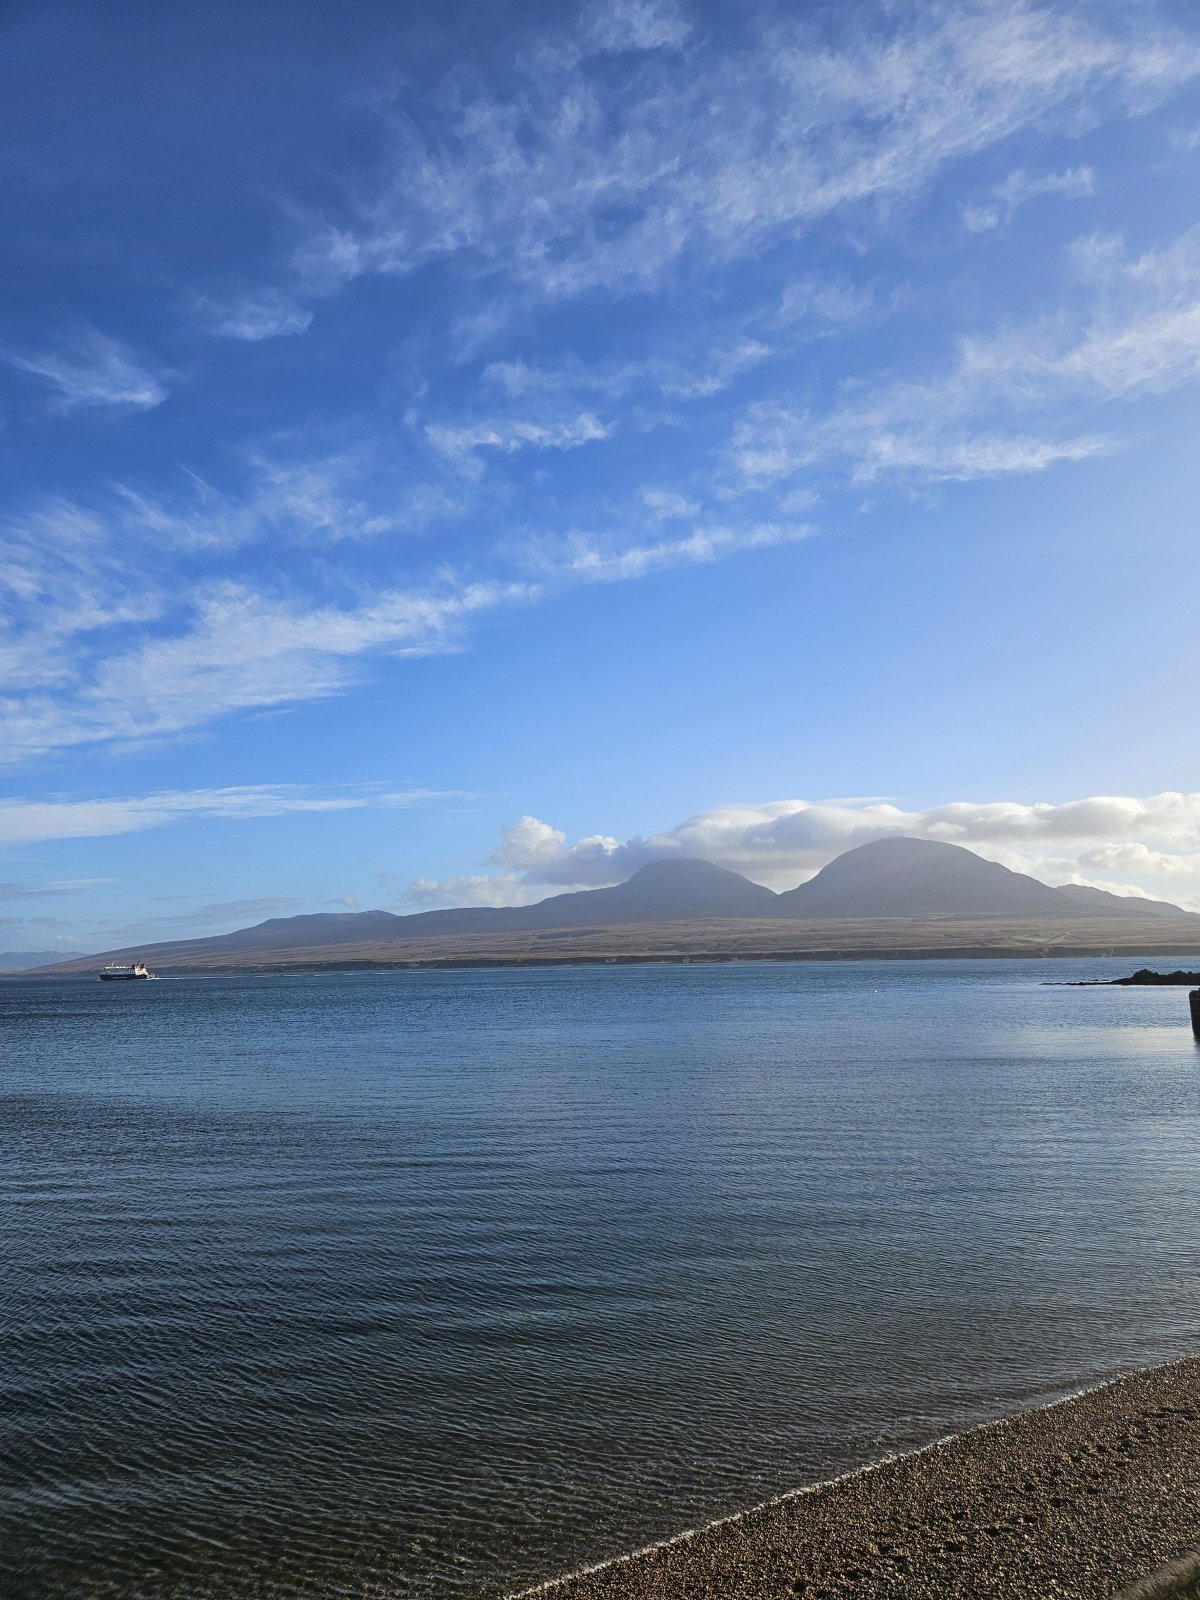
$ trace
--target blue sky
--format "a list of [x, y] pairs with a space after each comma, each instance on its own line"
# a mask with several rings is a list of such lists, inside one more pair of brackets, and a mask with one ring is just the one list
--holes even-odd
[[569, 5], [67, 5], [9, 6], [0, 25], [4, 300], [0, 307], [0, 948], [88, 947], [223, 929], [299, 909], [516, 901], [614, 879], [661, 854], [701, 854], [783, 888], [846, 846], [892, 830], [950, 839], [1027, 870], [1200, 904], [1194, 533], [1200, 360], [1200, 22], [1176, 3], [741, 6], [625, 0]]

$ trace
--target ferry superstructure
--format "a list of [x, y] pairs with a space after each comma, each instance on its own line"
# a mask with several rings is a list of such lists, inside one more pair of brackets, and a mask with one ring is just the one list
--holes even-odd
[[150, 979], [154, 976], [140, 959], [130, 964], [109, 963], [100, 971], [99, 976], [102, 981], [127, 981], [141, 979]]

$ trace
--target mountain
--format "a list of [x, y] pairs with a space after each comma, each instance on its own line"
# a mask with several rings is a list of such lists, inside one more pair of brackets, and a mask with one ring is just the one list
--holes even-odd
[[1113, 914], [1146, 917], [1186, 917], [1193, 914], [1172, 903], [1129, 895], [1123, 895], [1087, 886], [1066, 884], [1058, 886], [1058, 891], [1084, 910], [1105, 915]]
[[772, 914], [778, 895], [736, 873], [695, 858], [656, 861], [642, 867], [624, 883], [616, 887], [567, 893], [509, 914], [521, 917], [520, 927], [537, 928], [614, 925], [632, 922], [655, 922], [685, 918], [730, 917], [758, 917]]
[[84, 958], [84, 952], [56, 951], [34, 951], [0, 952], [0, 973], [23, 971], [47, 966], [49, 964]]
[[262, 923], [226, 934], [160, 944], [146, 943], [119, 953], [150, 956], [152, 952], [172, 950], [182, 953], [194, 950], [251, 952], [393, 939], [400, 936], [398, 930], [408, 919], [383, 911], [376, 910], [357, 913], [319, 913], [268, 919]]
[[773, 892], [730, 871], [697, 859], [656, 861], [641, 868], [620, 886], [560, 894], [526, 907], [462, 908], [398, 915], [382, 911], [317, 914], [271, 919], [250, 929], [202, 941], [210, 950], [235, 941], [238, 949], [264, 949], [483, 933], [503, 933], [578, 926], [594, 927], [701, 917], [768, 915], [777, 897]]
[[1033, 878], [984, 859], [963, 847], [934, 841], [897, 837], [878, 840], [852, 849], [835, 858], [810, 881], [776, 897], [775, 914], [782, 917], [907, 918], [935, 915], [980, 916], [1074, 916], [1081, 909], [1061, 892]]
[[[402, 916], [383, 911], [315, 914], [273, 919], [226, 935], [127, 948], [67, 962], [60, 956], [46, 956], [70, 970], [86, 971], [102, 960], [142, 958], [160, 968], [268, 965], [275, 961], [384, 963], [425, 959], [430, 951], [452, 951], [453, 959], [487, 962], [501, 949], [525, 955], [570, 945], [584, 953], [615, 945], [663, 951], [723, 947], [775, 949], [830, 945], [862, 948], [869, 920], [892, 923], [869, 948], [910, 947], [917, 936], [955, 940], [1011, 937], [1016, 920], [1031, 919], [1034, 939], [1048, 937], [1049, 918], [1071, 925], [1071, 941], [1111, 946], [1113, 917], [1132, 925], [1135, 917], [1175, 917], [1200, 930], [1200, 919], [1158, 902], [1133, 901], [1099, 891], [1057, 889], [983, 859], [960, 845], [898, 837], [859, 846], [840, 855], [807, 883], [781, 894], [700, 859], [675, 859], [649, 863], [618, 886], [560, 894], [524, 907], [445, 909]], [[809, 929], [769, 931], [779, 919], [810, 923]], [[933, 921], [922, 931], [921, 919], [962, 919], [957, 932]], [[894, 930], [898, 918], [911, 925], [902, 935]], [[1162, 938], [1177, 932], [1162, 921]], [[1180, 936], [1190, 943], [1190, 926]]]
[[689, 919], [769, 917], [778, 896], [738, 874], [695, 858], [649, 862], [619, 886], [565, 893], [525, 907], [445, 909], [402, 916], [383, 911], [321, 913], [270, 919], [250, 928], [206, 938], [142, 945], [104, 954], [105, 959], [129, 959], [138, 955], [151, 964], [198, 957], [247, 956], [354, 944], [407, 942], [465, 935], [478, 937], [579, 927], [594, 928]]

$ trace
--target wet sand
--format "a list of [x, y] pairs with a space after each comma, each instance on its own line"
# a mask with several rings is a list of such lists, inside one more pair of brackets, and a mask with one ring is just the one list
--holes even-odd
[[[964, 1433], [929, 1448], [804, 1491], [608, 1565], [523, 1591], [560, 1600], [822, 1600], [851, 1595], [863, 1600], [922, 1600], [926, 1597], [1020, 1600], [1108, 1600], [1200, 1544], [1200, 1356], [1122, 1377], [1107, 1386]], [[1184, 1592], [1185, 1585], [1165, 1574], [1155, 1593]]]

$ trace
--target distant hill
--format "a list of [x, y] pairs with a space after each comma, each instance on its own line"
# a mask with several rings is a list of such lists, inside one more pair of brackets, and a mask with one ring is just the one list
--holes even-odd
[[807, 883], [776, 897], [775, 915], [793, 917], [916, 917], [934, 915], [1071, 916], [1078, 909], [1072, 900], [1038, 880], [986, 860], [961, 846], [898, 836], [871, 842], [839, 855]]
[[762, 915], [777, 900], [774, 892], [733, 872], [693, 858], [649, 863], [619, 886], [561, 894], [525, 907], [447, 909], [402, 915], [379, 911], [315, 914], [269, 919], [256, 927], [198, 941], [181, 941], [169, 946], [141, 947], [147, 958], [157, 950], [202, 944], [207, 950], [269, 950], [381, 940], [412, 939], [457, 935], [504, 933], [576, 926], [600, 927], [626, 923], [671, 921], [677, 918]]
[[138, 955], [152, 965], [199, 957], [268, 956], [272, 952], [380, 943], [419, 941], [464, 935], [486, 940], [490, 936], [578, 927], [592, 928], [713, 918], [746, 918], [770, 916], [777, 898], [774, 892], [733, 872], [694, 858], [647, 863], [621, 885], [558, 895], [525, 907], [445, 909], [402, 916], [382, 911], [313, 914], [269, 919], [258, 925], [224, 935], [158, 944], [145, 944], [103, 954], [105, 959], [129, 959]]
[[724, 917], [756, 917], [771, 913], [778, 898], [773, 891], [733, 872], [697, 859], [662, 860], [642, 866], [628, 881], [615, 887], [564, 894], [519, 910], [520, 927], [537, 928], [616, 925], [632, 922], [655, 922], [685, 918]]
[[34, 951], [0, 952], [0, 973], [21, 971], [44, 967], [51, 964], [77, 959], [84, 959], [84, 952], [54, 950], [52, 951]]
[[1180, 907], [1168, 902], [1129, 895], [1122, 895], [1093, 887], [1078, 885], [1059, 885], [1058, 892], [1066, 896], [1083, 909], [1099, 913], [1151, 917], [1176, 917], [1192, 915]]
[[[72, 960], [46, 953], [61, 970], [89, 971], [98, 962], [139, 957], [164, 970], [300, 962], [385, 964], [425, 959], [430, 952], [483, 963], [500, 951], [530, 953], [557, 948], [629, 949], [631, 944], [669, 954], [671, 949], [774, 948], [781, 940], [790, 947], [911, 948], [925, 936], [984, 942], [1007, 928], [1004, 938], [1112, 947], [1113, 930], [1155, 917], [1157, 942], [1179, 935], [1186, 945], [1200, 933], [1200, 918], [1174, 908], [1094, 891], [1057, 889], [982, 858], [959, 845], [891, 837], [848, 850], [805, 884], [780, 895], [733, 872], [697, 859], [672, 859], [647, 864], [618, 886], [560, 894], [524, 907], [445, 909], [402, 916], [380, 910], [276, 918], [226, 935], [135, 947]], [[943, 935], [935, 919], [959, 919], [958, 931]], [[888, 924], [875, 944], [866, 924]], [[1016, 923], [1034, 931], [1017, 936]]]

